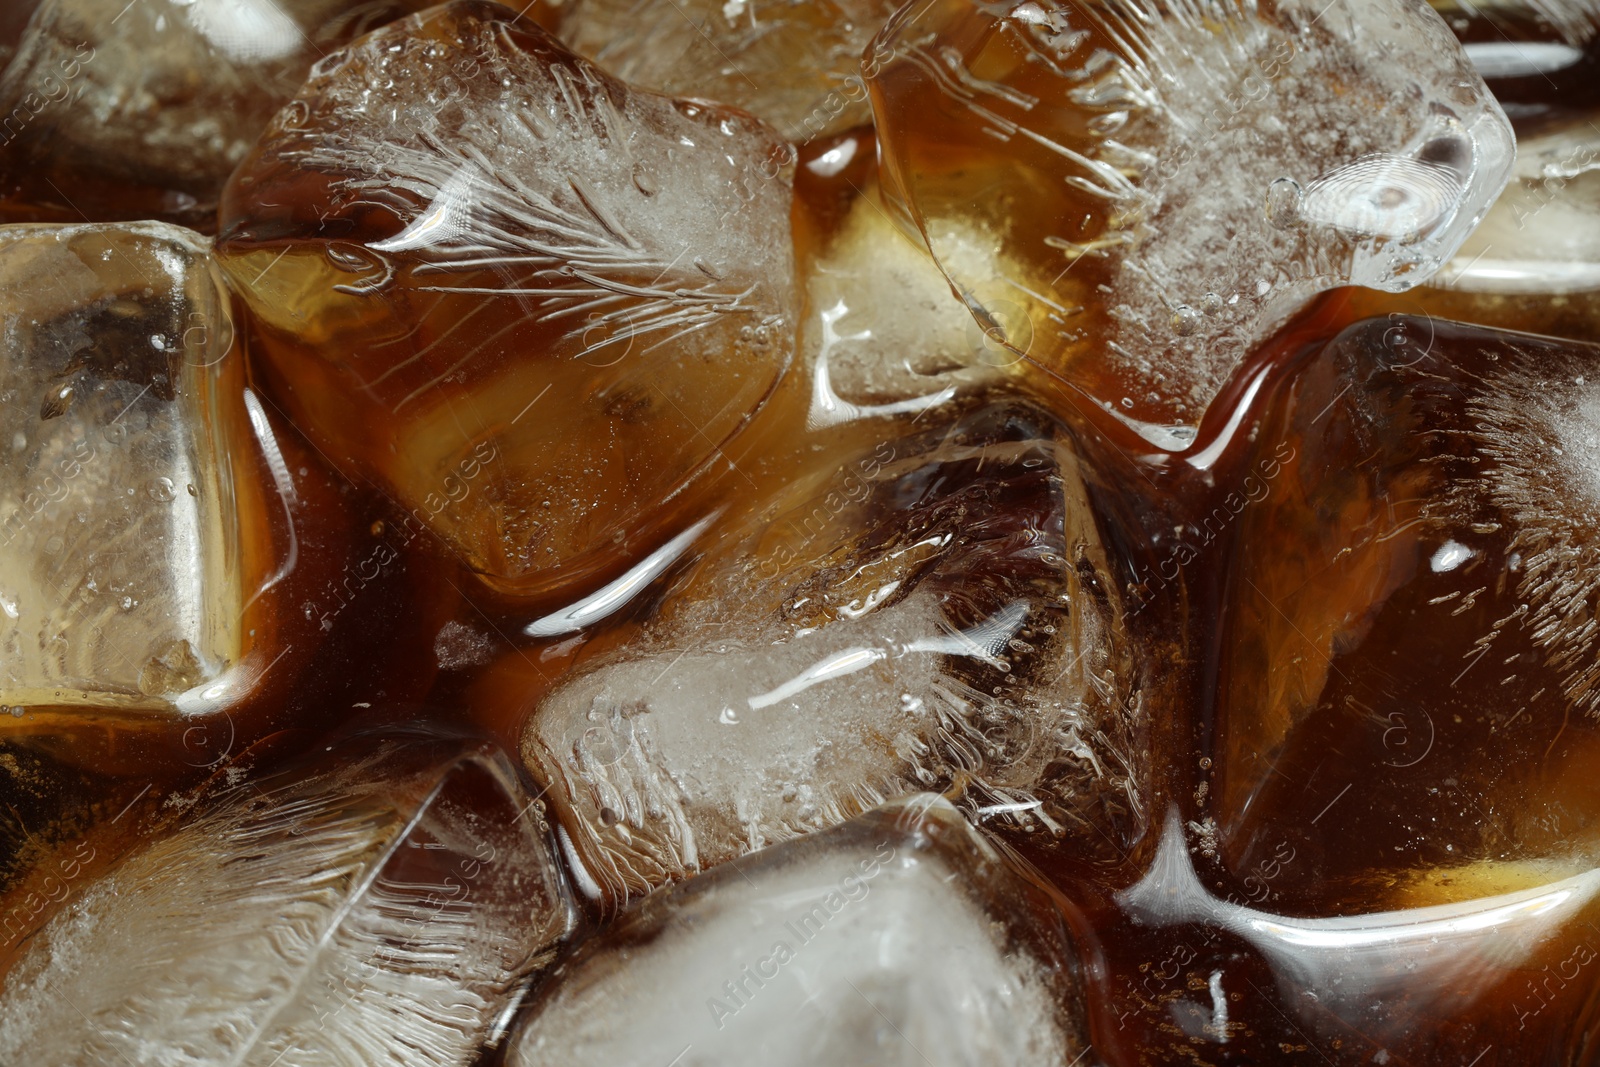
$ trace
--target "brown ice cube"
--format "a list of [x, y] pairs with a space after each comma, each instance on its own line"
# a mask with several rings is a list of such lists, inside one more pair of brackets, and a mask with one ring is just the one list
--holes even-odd
[[[292, 603], [326, 573], [344, 547], [341, 510], [303, 467], [287, 462], [301, 454], [248, 385], [230, 306], [206, 238], [162, 223], [0, 227], [0, 318], [7, 356], [0, 366], [0, 445], [8, 454], [0, 501], [0, 702], [12, 714], [0, 718], [0, 732], [35, 733], [105, 716], [171, 722], [227, 712], [262, 688], [282, 683], [315, 647], [295, 638]], [[306, 533], [305, 559], [299, 549], [306, 511], [321, 503], [320, 530]]]
[[62, 221], [161, 218], [209, 230], [225, 180], [314, 63], [336, 47], [385, 22], [427, 5], [423, 0], [125, 0], [41, 0], [16, 43], [16, 51], [0, 79], [0, 216], [13, 221]]
[[226, 1063], [357, 1067], [388, 1061], [440, 1067], [472, 1063], [522, 983], [574, 927], [577, 919], [537, 804], [524, 793], [511, 763], [495, 748], [438, 739], [371, 743], [336, 746], [279, 777], [244, 782], [199, 802], [196, 808], [81, 891], [38, 932], [4, 980], [0, 1059], [45, 1065], [116, 1061], [138, 1066]]

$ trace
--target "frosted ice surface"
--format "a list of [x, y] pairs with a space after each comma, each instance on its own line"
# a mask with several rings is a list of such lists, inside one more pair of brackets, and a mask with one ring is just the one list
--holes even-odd
[[1523, 136], [1512, 181], [1480, 224], [1435, 279], [1435, 284], [1460, 291], [1502, 294], [1551, 294], [1600, 290], [1600, 132], [1591, 120], [1579, 119]]
[[393, 24], [323, 61], [234, 178], [224, 204], [223, 260], [266, 328], [258, 351], [284, 384], [279, 393], [292, 416], [347, 473], [382, 484], [496, 586], [512, 593], [539, 592], [613, 562], [617, 542], [646, 543], [685, 489], [767, 396], [793, 356], [794, 288], [787, 145], [746, 113], [632, 90], [497, 5], [463, 1]]
[[9, 119], [0, 141], [13, 168], [49, 168], [68, 199], [83, 196], [72, 188], [73, 171], [86, 170], [106, 180], [144, 182], [170, 190], [166, 208], [172, 215], [213, 204], [228, 175], [319, 56], [382, 19], [424, 4], [419, 0], [362, 5], [348, 0], [95, 0], [43, 0], [22, 37], [15, 60], [0, 78], [0, 113]]
[[856, 1064], [950, 1067], [1067, 1065], [1087, 1051], [1081, 968], [1059, 916], [1037, 890], [1022, 882], [945, 801], [923, 793], [826, 832], [781, 846], [648, 899], [564, 965], [513, 1041], [507, 1060], [514, 1067], [592, 1063], [623, 1067]]
[[[1135, 0], [1080, 6], [1053, 0], [934, 0], [905, 7], [873, 44], [886, 59], [871, 80], [885, 188], [986, 329], [998, 318], [990, 309], [1028, 298], [1038, 301], [1030, 327], [1010, 342], [1046, 368], [1085, 385], [1099, 400], [1146, 422], [1196, 422], [1244, 352], [1314, 292], [1349, 283], [1400, 291], [1424, 281], [1458, 247], [1506, 182], [1515, 152], [1508, 123], [1441, 18], [1416, 0], [1290, 0], [1266, 8], [1240, 2], [1156, 4]], [[946, 248], [952, 223], [977, 220], [1001, 234], [1005, 253], [1047, 281], [1042, 291], [1020, 278], [960, 271]]]
[[951, 428], [890, 441], [840, 468], [829, 468], [762, 509], [760, 520], [702, 560], [689, 582], [675, 590], [634, 646], [582, 668], [537, 710], [523, 739], [524, 757], [545, 781], [574, 845], [609, 900], [622, 900], [786, 838], [821, 829], [911, 789], [951, 788], [977, 819], [1012, 832], [1064, 839], [1086, 855], [1137, 836], [1147, 779], [1141, 696], [1114, 573], [1071, 446], [1046, 416], [1026, 407], [996, 405]]
[[[947, 280], [921, 247], [906, 240], [873, 198], [858, 198], [835, 241], [811, 268], [807, 282], [810, 314], [804, 333], [806, 351], [813, 358], [819, 396], [847, 405], [842, 412], [815, 411], [812, 421], [842, 419], [860, 408], [927, 398], [948, 389], [994, 381], [1001, 369], [1018, 361], [1012, 351], [992, 341], [952, 295]], [[973, 228], [962, 247], [951, 241], [951, 255], [973, 261], [973, 272], [1018, 272], [1016, 267], [997, 260], [993, 234]]]
[[299, 1067], [431, 1067], [472, 1063], [519, 980], [542, 961], [575, 921], [559, 873], [546, 849], [538, 815], [504, 756], [490, 749], [419, 745], [382, 748], [363, 757], [338, 748], [329, 762], [287, 784], [249, 785], [127, 858], [46, 924], [7, 975], [0, 996], [0, 1063], [50, 1065], [121, 1063], [134, 1067], [295, 1064]]
[[160, 223], [93, 226], [19, 226], [0, 229], [0, 447], [6, 458], [0, 466], [0, 704], [170, 708], [184, 693], [215, 683], [239, 662], [247, 642], [240, 623], [246, 595], [259, 577], [237, 547], [256, 492], [234, 465], [258, 450], [249, 430], [242, 359], [229, 354], [233, 335], [229, 309], [204, 238]]
[[864, 49], [898, 5], [890, 0], [730, 0], [566, 0], [559, 36], [572, 48], [627, 82], [654, 90], [737, 105], [773, 124], [786, 138], [798, 142], [871, 121], [867, 95], [859, 70]]

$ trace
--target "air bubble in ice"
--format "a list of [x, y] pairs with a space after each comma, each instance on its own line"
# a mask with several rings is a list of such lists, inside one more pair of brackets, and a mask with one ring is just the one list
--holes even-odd
[[1301, 216], [1302, 191], [1298, 183], [1291, 178], [1281, 177], [1271, 183], [1267, 191], [1266, 214], [1269, 222], [1279, 230], [1288, 230], [1300, 224]]

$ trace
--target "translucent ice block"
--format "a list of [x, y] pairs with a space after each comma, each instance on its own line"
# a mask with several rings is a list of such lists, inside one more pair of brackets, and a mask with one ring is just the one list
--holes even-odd
[[1306, 358], [1268, 400], [1252, 436], [1254, 457], [1275, 453], [1285, 462], [1269, 496], [1242, 514], [1230, 563], [1218, 697], [1215, 808], [1223, 860], [1246, 878], [1284, 849], [1296, 855], [1261, 891], [1293, 908], [1347, 909], [1397, 870], [1448, 869], [1493, 861], [1552, 863], [1570, 873], [1600, 866], [1600, 786], [1592, 770], [1600, 747], [1600, 630], [1595, 622], [1600, 556], [1592, 534], [1600, 507], [1600, 347], [1398, 315], [1356, 325]]
[[1088, 1054], [1082, 967], [1060, 914], [1043, 894], [1012, 872], [993, 846], [971, 831], [947, 801], [922, 793], [821, 834], [787, 844], [652, 897], [562, 965], [514, 1038], [507, 1059], [512, 1067], [591, 1063], [625, 1067], [745, 1065], [801, 1067], [825, 1063], [950, 1067], [995, 1064], [1060, 1067]]
[[793, 354], [793, 279], [786, 149], [769, 129], [742, 112], [634, 91], [496, 5], [461, 1], [386, 27], [323, 62], [234, 177], [224, 203], [221, 253], [261, 327], [263, 363], [282, 403], [342, 471], [382, 487], [499, 590], [521, 595], [578, 583], [638, 550], [692, 500], [687, 491], [771, 390]]
[[209, 228], [225, 179], [320, 56], [379, 24], [427, 4], [420, 0], [135, 0], [42, 0], [21, 35], [14, 58], [0, 78], [0, 215], [22, 221], [96, 219], [164, 218]]
[[551, 787], [550, 797], [600, 891], [613, 903], [790, 837], [827, 827], [891, 797], [922, 788], [948, 788], [981, 822], [1056, 843], [1082, 857], [1119, 855], [1140, 835], [1150, 771], [1141, 668], [1124, 622], [1118, 567], [1068, 437], [1049, 416], [1024, 405], [996, 404], [955, 425], [883, 442], [872, 452], [830, 465], [757, 511], [758, 519], [728, 534], [668, 596], [639, 639], [587, 664], [537, 708], [523, 741], [524, 758]]
[[0, 988], [0, 1061], [50, 1065], [118, 1062], [137, 1067], [200, 1065], [343, 1067], [466, 1065], [473, 1062], [520, 983], [570, 930], [575, 920], [561, 875], [545, 846], [539, 810], [522, 791], [511, 764], [494, 749], [441, 743], [382, 746], [364, 754], [344, 749], [289, 778], [244, 784], [127, 858], [58, 913], [33, 939]]
[[246, 392], [242, 355], [234, 349], [230, 309], [204, 239], [177, 227], [144, 222], [129, 225], [0, 227], [0, 397], [0, 446], [7, 455], [0, 477], [0, 700], [6, 706], [202, 710], [235, 695], [267, 664], [272, 628], [259, 619], [275, 598], [262, 598], [281, 564], [270, 528], [282, 488], [293, 494], [289, 473], [276, 487], [256, 465], [278, 453], [258, 403]]
[[898, 5], [890, 0], [655, 0], [567, 0], [559, 34], [568, 45], [624, 81], [658, 91], [738, 105], [774, 125], [786, 138], [798, 142], [870, 121], [867, 94], [858, 69], [863, 51]]
[[[1141, 422], [1195, 424], [1242, 356], [1313, 293], [1348, 283], [1401, 291], [1423, 281], [1454, 252], [1504, 185], [1514, 156], [1508, 123], [1442, 19], [1416, 0], [1290, 0], [1272, 5], [1114, 0], [1075, 4], [1054, 0], [933, 0], [905, 6], [874, 43], [872, 90], [885, 188], [910, 231], [921, 236], [982, 327], [1044, 368], [1082, 386], [1107, 407]], [[975, 224], [997, 232], [1006, 255], [1028, 269], [1031, 277], [963, 270], [951, 248]], [[1019, 304], [1031, 309], [1023, 322], [1004, 311]]]
[[1437, 285], [1460, 292], [1518, 296], [1600, 291], [1600, 131], [1596, 125], [1596, 116], [1548, 127], [1523, 137], [1512, 181], [1480, 225], [1435, 279]]

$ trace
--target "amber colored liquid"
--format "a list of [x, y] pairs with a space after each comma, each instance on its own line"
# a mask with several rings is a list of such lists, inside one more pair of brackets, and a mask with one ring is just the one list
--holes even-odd
[[[1600, 737], [1592, 723], [1551, 715], [1536, 651], [1523, 637], [1498, 646], [1493, 666], [1534, 710], [1525, 726], [1435, 713], [1462, 673], [1460, 651], [1514, 608], [1515, 593], [1502, 585], [1456, 616], [1432, 610], [1446, 586], [1396, 580], [1399, 554], [1436, 548], [1412, 532], [1430, 467], [1406, 467], [1406, 445], [1327, 431], [1320, 412], [1346, 428], [1358, 415], [1335, 365], [1316, 361], [1329, 340], [1372, 308], [1342, 292], [1310, 307], [1241, 367], [1183, 453], [1163, 453], [1059, 380], [1022, 370], [999, 388], [1030, 390], [1078, 434], [1130, 611], [1128, 624], [1147, 650], [1145, 695], [1156, 774], [1143, 834], [1126, 827], [1080, 847], [1007, 842], [1059, 897], [1085, 953], [1094, 1055], [1106, 1064], [1515, 1064], [1588, 1062], [1600, 910], [1581, 911], [1521, 954], [1474, 941], [1461, 966], [1408, 981], [1405, 968], [1427, 955], [1415, 945], [1323, 967], [1320, 956], [1269, 950], [1243, 916], [1312, 921], [1454, 903], [1547, 885], [1582, 870], [1569, 855], [1592, 836]], [[0, 831], [0, 967], [27, 929], [160, 822], [162, 801], [237, 767], [252, 773], [361, 725], [420, 721], [487, 734], [515, 752], [529, 715], [575, 664], [637, 636], [673, 574], [594, 629], [553, 639], [527, 639], [519, 629], [561, 599], [519, 604], [485, 591], [407, 505], [372, 482], [345, 477], [297, 427], [286, 378], [304, 405], [348, 393], [288, 338], [288, 324], [263, 322], [247, 338], [299, 499], [290, 517], [259, 503], [247, 525], [279, 559], [294, 527], [298, 564], [274, 593], [261, 641], [302, 651], [245, 705], [196, 733], [191, 725], [90, 724], [67, 733], [0, 729], [0, 761], [19, 783]], [[908, 432], [902, 423], [870, 418], [811, 428], [814, 379], [797, 363], [653, 535], [597, 548], [581, 589], [621, 573], [662, 536], [710, 513], [734, 528], [803, 477]], [[813, 146], [798, 160], [794, 230], [801, 271], [826, 248], [852, 202], [870, 190], [871, 139], [857, 132]], [[266, 244], [239, 254], [236, 277], [267, 271], [326, 344], [377, 328], [331, 293], [329, 270]], [[449, 452], [465, 438], [442, 414], [409, 441], [377, 407], [345, 415], [361, 447]], [[1167, 825], [1182, 826], [1188, 894], [1161, 919], [1137, 892], [1161, 854]], [[595, 470], [585, 486], [620, 509], [640, 484], [621, 464]], [[1441, 329], [1438, 365], [1480, 373], [1472, 335]], [[1362, 473], [1385, 447], [1399, 472], [1385, 497], [1360, 493]], [[854, 161], [823, 178], [807, 164], [850, 140]], [[1377, 605], [1381, 610], [1362, 635], [1335, 637], [1333, 624]], [[1491, 530], [1473, 548], [1504, 565], [1512, 547]], [[557, 435], [582, 433], [555, 408], [546, 413]], [[1453, 417], [1449, 389], [1429, 393], [1443, 420]]]

